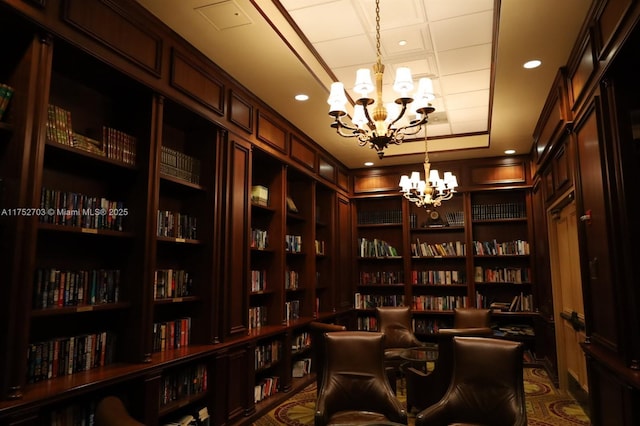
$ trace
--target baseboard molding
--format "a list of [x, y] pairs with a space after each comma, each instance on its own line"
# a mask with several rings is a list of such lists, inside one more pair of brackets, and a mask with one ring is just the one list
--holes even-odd
[[589, 401], [589, 395], [575, 379], [572, 375], [568, 374], [568, 391], [570, 394], [578, 403], [580, 405], [587, 416], [590, 416]]

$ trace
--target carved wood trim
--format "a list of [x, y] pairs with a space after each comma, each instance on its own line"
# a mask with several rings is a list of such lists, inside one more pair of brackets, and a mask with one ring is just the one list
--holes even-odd
[[95, 1], [65, 0], [63, 5], [62, 20], [87, 35], [108, 47], [136, 66], [157, 77], [161, 77], [162, 49], [163, 43], [161, 37], [145, 26], [143, 22], [133, 18], [122, 8], [110, 0], [103, 0]]
[[224, 87], [223, 83], [216, 79], [205, 69], [193, 64], [191, 60], [175, 49], [172, 49], [171, 71], [170, 84], [177, 89], [191, 98], [208, 108], [221, 115], [224, 115]]
[[231, 91], [229, 99], [229, 120], [250, 134], [253, 133], [253, 116], [254, 112], [253, 105], [241, 97], [236, 92]]

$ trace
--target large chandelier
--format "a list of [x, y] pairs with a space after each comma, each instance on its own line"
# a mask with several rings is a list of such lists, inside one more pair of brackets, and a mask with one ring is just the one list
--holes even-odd
[[425, 180], [420, 179], [420, 172], [413, 171], [410, 177], [407, 175], [402, 175], [399, 183], [400, 191], [406, 199], [414, 203], [419, 207], [440, 206], [442, 202], [451, 199], [456, 191], [458, 185], [456, 176], [450, 172], [444, 172], [443, 179], [440, 178], [438, 170], [431, 170], [428, 153], [428, 146], [425, 125], [425, 136], [424, 140], [425, 146], [425, 155], [424, 166]]
[[[379, 158], [383, 157], [385, 148], [391, 143], [400, 145], [406, 136], [416, 135], [427, 121], [427, 115], [435, 110], [428, 103], [435, 98], [432, 81], [428, 78], [420, 78], [415, 98], [415, 108], [416, 118], [403, 125], [399, 123], [409, 106], [414, 100], [409, 94], [414, 86], [410, 69], [406, 67], [398, 67], [393, 89], [400, 94], [396, 101], [385, 106], [382, 100], [382, 91], [384, 67], [381, 60], [380, 39], [380, 15], [379, 0], [376, 0], [376, 39], [377, 61], [373, 67], [375, 78], [376, 101], [368, 96], [374, 89], [369, 68], [357, 70], [355, 85], [353, 89], [360, 97], [355, 103], [354, 111], [350, 124], [343, 119], [347, 114], [346, 105], [347, 101], [344, 86], [341, 82], [334, 82], [331, 86], [331, 90], [328, 100], [330, 107], [329, 115], [335, 118], [330, 127], [334, 127], [340, 136], [357, 139], [360, 146], [368, 146], [376, 150]], [[368, 110], [371, 105], [372, 111]]]

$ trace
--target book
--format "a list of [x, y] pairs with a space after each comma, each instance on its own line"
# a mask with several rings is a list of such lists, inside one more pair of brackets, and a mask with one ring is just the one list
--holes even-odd
[[263, 206], [269, 206], [269, 190], [267, 187], [260, 185], [253, 185], [251, 193], [251, 199], [252, 203]]
[[8, 108], [9, 102], [15, 90], [10, 86], [6, 84], [0, 83], [0, 120], [2, 120], [5, 113]]
[[209, 415], [207, 407], [205, 406], [198, 411], [197, 416], [197, 420], [199, 425], [202, 426], [209, 426], [210, 424], [210, 415]]
[[295, 213], [297, 213], [299, 212], [297, 207], [295, 203], [291, 197], [287, 197], [286, 199], [287, 207], [288, 211]]

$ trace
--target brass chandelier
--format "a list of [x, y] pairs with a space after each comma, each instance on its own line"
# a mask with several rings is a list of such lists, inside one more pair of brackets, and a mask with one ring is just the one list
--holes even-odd
[[375, 78], [376, 99], [368, 97], [374, 88], [371, 78], [370, 70], [366, 68], [357, 70], [354, 91], [361, 97], [355, 101], [354, 112], [350, 123], [344, 120], [347, 115], [346, 105], [347, 99], [343, 83], [335, 82], [331, 85], [331, 90], [328, 100], [330, 107], [329, 113], [334, 119], [331, 125], [341, 137], [357, 138], [359, 146], [367, 146], [376, 150], [380, 159], [384, 156], [384, 150], [390, 143], [400, 145], [405, 137], [417, 134], [427, 122], [427, 115], [435, 110], [428, 102], [435, 98], [431, 78], [421, 78], [415, 96], [415, 108], [416, 118], [405, 125], [400, 125], [399, 121], [404, 117], [408, 107], [414, 100], [409, 94], [414, 86], [410, 69], [406, 67], [398, 67], [393, 88], [399, 95], [395, 102], [385, 106], [382, 100], [382, 93], [384, 66], [381, 59], [380, 38], [380, 13], [379, 0], [376, 0], [376, 39], [377, 61], [373, 67]]
[[425, 135], [424, 142], [425, 146], [424, 175], [424, 181], [420, 177], [420, 172], [413, 171], [410, 176], [406, 175], [402, 175], [399, 183], [400, 191], [406, 199], [414, 203], [419, 207], [440, 206], [442, 202], [451, 199], [456, 191], [458, 185], [456, 176], [451, 172], [444, 172], [443, 179], [440, 178], [438, 170], [431, 170], [428, 153], [428, 145], [425, 127]]

